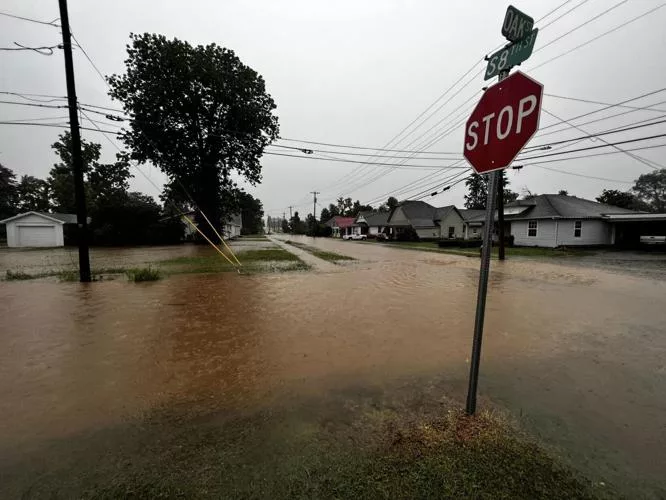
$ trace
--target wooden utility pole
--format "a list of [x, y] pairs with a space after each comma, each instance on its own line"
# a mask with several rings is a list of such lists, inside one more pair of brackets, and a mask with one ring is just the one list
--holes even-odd
[[67, 0], [59, 0], [60, 20], [62, 29], [63, 49], [65, 61], [65, 68], [68, 102], [70, 126], [71, 132], [72, 164], [77, 214], [77, 236], [79, 251], [79, 273], [81, 282], [91, 282], [91, 275], [89, 257], [87, 213], [86, 207], [80, 132], [78, 118], [78, 112], [71, 42], [71, 35], [68, 16]]
[[313, 195], [313, 217], [315, 221], [317, 220], [316, 213], [317, 194], [320, 194], [320, 192], [314, 191], [310, 193], [314, 194]]

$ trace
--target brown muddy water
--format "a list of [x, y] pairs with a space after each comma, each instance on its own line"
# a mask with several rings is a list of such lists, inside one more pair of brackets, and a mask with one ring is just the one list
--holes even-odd
[[[303, 239], [306, 243], [355, 257], [359, 260], [331, 270], [263, 275], [214, 274], [176, 275], [160, 282], [136, 284], [118, 280], [88, 285], [33, 281], [0, 283], [0, 466], [43, 471], [51, 467], [41, 452], [55, 442], [65, 451], [91, 434], [147, 419], [155, 413], [176, 408], [190, 419], [217, 412], [232, 414], [289, 401], [298, 412], [298, 400], [323, 399], [344, 388], [384, 387], [408, 379], [410, 392], [417, 393], [434, 380], [447, 396], [464, 402], [478, 275], [478, 259], [399, 249], [379, 244]], [[559, 455], [596, 479], [609, 480], [628, 492], [658, 498], [666, 492], [666, 284], [661, 280], [533, 260], [513, 260], [492, 265], [480, 384], [481, 404], [505, 407]]]

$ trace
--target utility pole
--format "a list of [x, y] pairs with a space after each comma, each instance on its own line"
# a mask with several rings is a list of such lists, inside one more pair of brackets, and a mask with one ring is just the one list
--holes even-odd
[[313, 195], [313, 216], [316, 223], [316, 208], [317, 198], [317, 194], [320, 194], [320, 192], [314, 191], [310, 193], [314, 194]]
[[504, 170], [499, 172], [497, 201], [498, 219], [498, 259], [501, 261], [505, 260], [505, 239], [504, 216]]
[[62, 31], [63, 47], [65, 62], [65, 68], [72, 147], [72, 162], [77, 214], [77, 236], [79, 251], [79, 266], [80, 282], [91, 282], [91, 276], [89, 256], [87, 216], [83, 172], [83, 164], [80, 133], [77, 110], [78, 112], [71, 42], [71, 35], [68, 16], [67, 0], [59, 0], [60, 19]]
[[288, 207], [290, 211], [290, 220], [293, 217], [292, 212], [292, 210], [293, 206], [290, 206]]

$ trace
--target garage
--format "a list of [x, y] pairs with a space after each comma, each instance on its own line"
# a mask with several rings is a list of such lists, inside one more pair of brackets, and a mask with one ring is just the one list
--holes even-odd
[[0, 224], [5, 224], [7, 233], [7, 245], [10, 247], [25, 248], [30, 247], [55, 247], [64, 246], [64, 226], [67, 224], [76, 224], [76, 216], [72, 214], [32, 212], [26, 212], [4, 220], [0, 222]]

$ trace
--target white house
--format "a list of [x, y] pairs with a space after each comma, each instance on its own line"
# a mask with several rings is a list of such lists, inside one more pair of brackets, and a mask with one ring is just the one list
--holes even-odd
[[464, 220], [457, 208], [453, 205], [437, 208], [423, 201], [406, 200], [399, 205], [390, 213], [387, 223], [396, 236], [407, 230], [413, 229], [420, 239], [445, 239], [462, 238], [464, 230]]
[[242, 225], [242, 217], [240, 213], [231, 215], [228, 220], [225, 222], [223, 230], [223, 237], [226, 239], [233, 239], [241, 235]]
[[77, 220], [76, 215], [72, 214], [51, 213], [36, 212], [32, 211], [17, 215], [1, 221], [0, 224], [5, 224], [7, 233], [7, 243], [9, 247], [59, 247], [64, 246], [64, 226], [67, 224], [76, 224]]
[[368, 212], [360, 212], [356, 218], [352, 226], [354, 233], [359, 234], [364, 234], [371, 238], [376, 237], [379, 233], [384, 231], [388, 220], [389, 214], [388, 212]]

